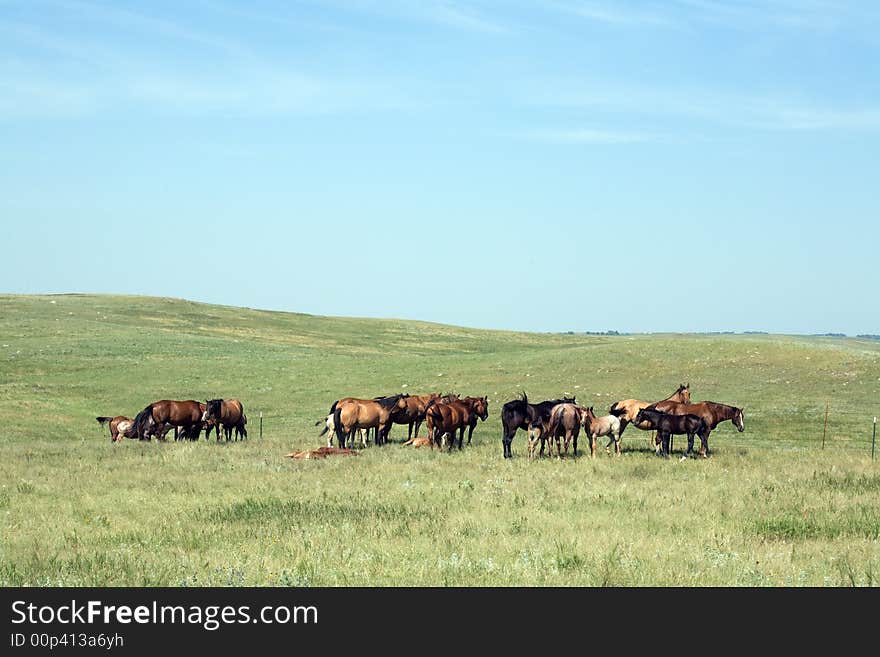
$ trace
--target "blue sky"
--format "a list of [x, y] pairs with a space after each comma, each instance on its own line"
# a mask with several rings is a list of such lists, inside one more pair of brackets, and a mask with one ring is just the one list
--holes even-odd
[[5, 247], [0, 262], [0, 293], [96, 292], [170, 296], [223, 304], [333, 315], [421, 319], [476, 327], [542, 331], [734, 331], [879, 333], [877, 246], [880, 235], [880, 6], [876, 2], [677, 0], [638, 2], [555, 0], [363, 0], [139, 2], [0, 0], [0, 205]]

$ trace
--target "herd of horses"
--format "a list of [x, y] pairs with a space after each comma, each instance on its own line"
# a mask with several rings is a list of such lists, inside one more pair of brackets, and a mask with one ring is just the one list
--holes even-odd
[[213, 399], [202, 402], [194, 400], [159, 400], [148, 405], [133, 418], [125, 416], [99, 416], [95, 418], [100, 425], [109, 423], [111, 442], [121, 442], [122, 438], [149, 440], [154, 436], [163, 441], [170, 430], [174, 428], [175, 440], [198, 440], [203, 430], [207, 440], [213, 430], [219, 442], [221, 427], [226, 441], [235, 440], [247, 438], [247, 418], [240, 401], [233, 399]]
[[[630, 424], [642, 430], [656, 432], [655, 444], [658, 455], [669, 456], [673, 435], [688, 435], [687, 449], [682, 458], [692, 455], [695, 437], [700, 437], [699, 455], [709, 457], [708, 435], [722, 422], [729, 420], [740, 432], [744, 431], [743, 408], [710, 401], [691, 402], [690, 384], [681, 384], [673, 394], [657, 402], [626, 399], [613, 403], [607, 416], [597, 417], [593, 407], [580, 406], [574, 397], [565, 397], [532, 404], [524, 391], [519, 398], [506, 402], [501, 409], [503, 457], [512, 458], [511, 444], [519, 429], [527, 431], [529, 459], [544, 454], [547, 445], [549, 455], [566, 456], [571, 446], [576, 457], [581, 430], [589, 441], [591, 458], [596, 456], [598, 437], [608, 437], [606, 453], [614, 443], [614, 455], [621, 455], [621, 435]], [[367, 399], [347, 397], [334, 401], [327, 415], [315, 423], [325, 425], [319, 436], [327, 435], [327, 450], [345, 450], [355, 446], [356, 438], [364, 448], [371, 438], [376, 446], [389, 443], [389, 433], [394, 424], [408, 425], [407, 445], [463, 450], [465, 431], [469, 445], [478, 422], [488, 419], [488, 398], [435, 393], [416, 395], [404, 393]], [[235, 399], [212, 399], [204, 402], [163, 400], [151, 403], [135, 416], [97, 417], [99, 424], [109, 423], [112, 442], [120, 442], [122, 437], [149, 441], [154, 436], [163, 441], [173, 427], [176, 440], [198, 440], [203, 430], [207, 439], [213, 429], [219, 442], [221, 427], [227, 441], [247, 438], [247, 419], [241, 403]], [[418, 437], [422, 423], [427, 427], [428, 437]], [[332, 447], [335, 437], [339, 447]]]
[[[744, 431], [743, 408], [710, 401], [691, 403], [690, 385], [682, 383], [672, 395], [656, 403], [627, 399], [613, 403], [607, 416], [597, 417], [593, 408], [579, 405], [576, 399], [567, 397], [531, 404], [524, 392], [520, 398], [505, 403], [501, 411], [503, 456], [509, 459], [512, 455], [511, 444], [519, 428], [528, 432], [528, 458], [534, 458], [540, 442], [540, 455], [544, 454], [546, 445], [560, 457], [572, 447], [577, 456], [578, 438], [582, 429], [590, 443], [590, 457], [595, 457], [598, 437], [608, 437], [607, 452], [613, 442], [615, 455], [621, 454], [621, 436], [628, 425], [656, 432], [655, 439], [657, 454], [669, 457], [672, 435], [688, 435], [686, 457], [693, 453], [694, 439], [699, 436], [701, 443], [699, 455], [709, 457], [709, 434], [723, 421], [730, 420], [739, 431]], [[356, 436], [365, 448], [372, 430], [376, 446], [386, 444], [393, 424], [408, 425], [407, 445], [454, 448], [463, 449], [465, 430], [469, 445], [477, 422], [488, 418], [488, 397], [464, 397], [454, 394], [429, 393], [421, 395], [400, 394], [366, 399], [348, 397], [333, 402], [327, 415], [315, 424], [325, 424], [320, 436], [328, 435], [327, 448], [332, 447], [334, 436], [340, 448], [353, 447]], [[428, 437], [417, 437], [422, 423], [428, 428]]]

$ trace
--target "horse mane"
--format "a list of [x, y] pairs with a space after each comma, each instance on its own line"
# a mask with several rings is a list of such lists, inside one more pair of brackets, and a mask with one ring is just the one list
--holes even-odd
[[150, 404], [136, 415], [132, 422], [132, 426], [123, 435], [128, 438], [141, 438], [141, 426], [145, 423], [148, 416], [152, 416], [153, 404]]
[[403, 394], [398, 394], [393, 396], [377, 398], [373, 401], [377, 401], [384, 409], [391, 409], [396, 405], [400, 398], [409, 397], [405, 393]]

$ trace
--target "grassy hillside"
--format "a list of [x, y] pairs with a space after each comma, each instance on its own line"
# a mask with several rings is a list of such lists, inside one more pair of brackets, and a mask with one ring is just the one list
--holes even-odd
[[[381, 585], [628, 585], [875, 584], [880, 573], [880, 473], [870, 457], [871, 418], [880, 412], [880, 343], [865, 340], [754, 335], [577, 336], [491, 332], [417, 322], [329, 318], [139, 297], [62, 295], [0, 297], [0, 584], [141, 585], [216, 584]], [[713, 459], [681, 462], [654, 458], [642, 431], [626, 429], [621, 458], [527, 461], [523, 434], [513, 442], [515, 460], [501, 459], [500, 406], [524, 389], [534, 401], [570, 393], [602, 414], [617, 398], [664, 398], [682, 381], [690, 381], [694, 400], [709, 399], [745, 407], [745, 434], [724, 423], [710, 437]], [[402, 447], [400, 426], [391, 433], [394, 444], [345, 459], [296, 463], [281, 457], [286, 451], [321, 445], [314, 423], [337, 398], [402, 392], [450, 391], [490, 396], [490, 419], [475, 432], [475, 444], [461, 453], [441, 454]], [[95, 415], [134, 414], [156, 398], [197, 399], [239, 397], [249, 417], [250, 441], [236, 444], [111, 442]], [[820, 450], [826, 401], [831, 405], [826, 450]], [[264, 415], [264, 437], [258, 438], [259, 412]]]

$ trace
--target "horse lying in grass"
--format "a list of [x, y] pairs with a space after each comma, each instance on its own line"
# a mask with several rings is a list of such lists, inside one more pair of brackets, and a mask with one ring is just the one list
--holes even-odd
[[325, 458], [332, 455], [360, 455], [357, 451], [352, 449], [344, 448], [321, 447], [317, 449], [293, 452], [285, 455], [285, 457], [295, 459], [306, 459]]

